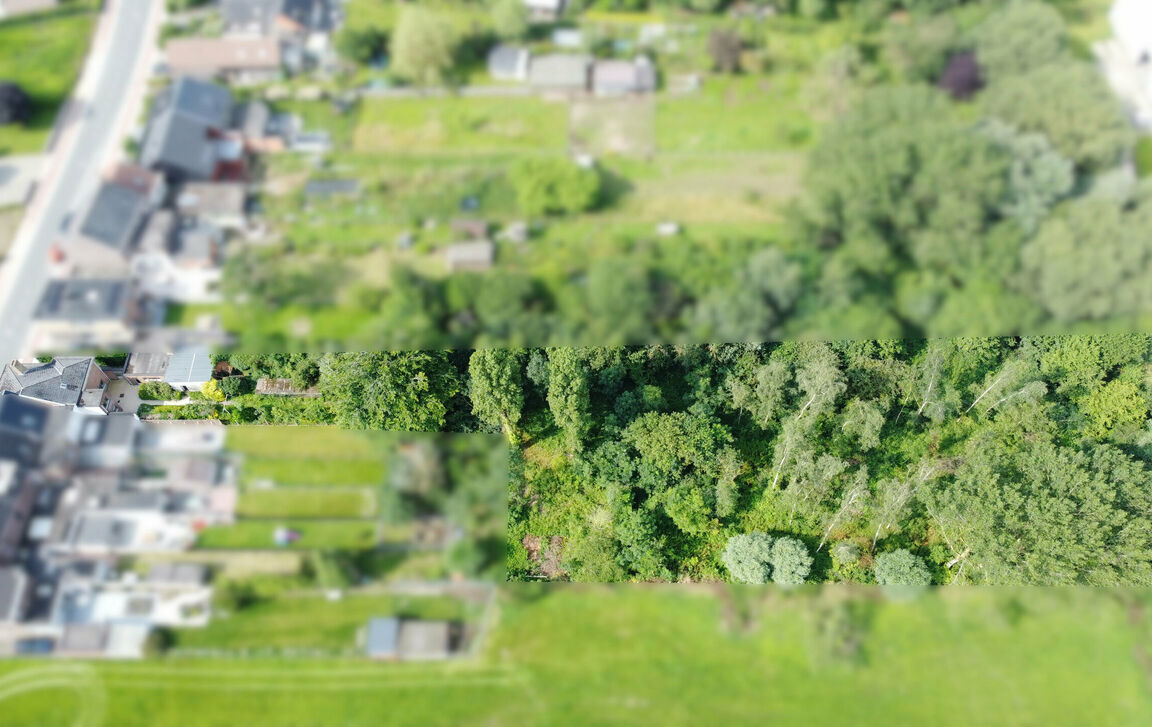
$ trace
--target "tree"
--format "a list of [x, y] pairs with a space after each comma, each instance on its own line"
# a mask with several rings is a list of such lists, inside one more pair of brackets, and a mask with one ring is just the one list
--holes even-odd
[[565, 347], [548, 350], [548, 371], [547, 400], [554, 422], [565, 434], [569, 451], [573, 453], [580, 451], [585, 436], [591, 428], [589, 388], [587, 373], [576, 349]]
[[360, 64], [367, 64], [375, 60], [386, 48], [388, 39], [387, 34], [377, 28], [371, 26], [363, 28], [342, 28], [336, 36], [335, 47], [340, 56], [352, 62]]
[[739, 582], [753, 584], [762, 584], [767, 582], [772, 574], [771, 562], [773, 557], [773, 538], [762, 531], [732, 536], [728, 541], [722, 555], [722, 560], [733, 579]]
[[167, 401], [179, 398], [183, 394], [165, 382], [155, 381], [147, 381], [140, 384], [138, 388], [138, 394], [141, 400], [148, 401]]
[[17, 84], [10, 82], [0, 82], [0, 126], [17, 123], [23, 123], [27, 121], [31, 113], [31, 102], [26, 92]]
[[416, 431], [438, 431], [443, 427], [450, 402], [460, 390], [459, 376], [449, 361], [446, 353], [441, 351], [400, 351], [327, 354], [320, 361], [320, 391], [333, 409], [336, 423], [347, 428]]
[[523, 0], [493, 0], [491, 7], [491, 14], [493, 26], [497, 35], [503, 38], [513, 40], [522, 38], [528, 30], [529, 22], [527, 7]]
[[983, 71], [994, 83], [1063, 59], [1067, 46], [1066, 28], [1059, 11], [1047, 4], [1030, 0], [1013, 0], [991, 15], [974, 31], [977, 58]]
[[443, 83], [453, 66], [457, 40], [456, 30], [449, 19], [435, 11], [418, 5], [404, 5], [400, 10], [393, 36], [393, 67], [397, 73], [408, 78], [421, 85], [432, 85]]
[[931, 584], [931, 574], [923, 560], [906, 549], [897, 550], [883, 553], [876, 556], [873, 567], [877, 583], [883, 586], [926, 586]]
[[469, 362], [469, 372], [471, 383], [470, 396], [474, 413], [487, 423], [499, 425], [512, 444], [518, 440], [517, 428], [524, 402], [523, 375], [524, 351], [510, 349], [483, 349], [473, 352]]
[[1132, 382], [1124, 380], [1114, 380], [1096, 388], [1089, 394], [1081, 399], [1080, 406], [1091, 423], [1088, 431], [1090, 435], [1099, 438], [1111, 436], [1117, 439], [1123, 439], [1134, 434], [1147, 420], [1148, 402], [1139, 386]]
[[1134, 134], [1119, 102], [1095, 67], [1090, 64], [1072, 61], [1041, 66], [990, 85], [980, 99], [987, 116], [1000, 119], [1022, 131], [1043, 134], [1063, 157], [1072, 160], [1080, 170], [1095, 171], [1109, 168], [1117, 164], [1134, 143]]
[[1008, 172], [1008, 194], [1000, 209], [1004, 214], [1019, 221], [1025, 233], [1032, 235], [1053, 205], [1070, 193], [1075, 182], [1075, 165], [1056, 151], [1045, 136], [1039, 133], [1022, 133], [1001, 121], [994, 119], [982, 125], [983, 132], [1012, 157]]
[[771, 575], [773, 582], [782, 585], [800, 585], [805, 581], [810, 571], [813, 559], [804, 543], [794, 537], [779, 537], [772, 545], [770, 561], [771, 565]]
[[219, 385], [222, 392], [226, 398], [231, 399], [242, 395], [251, 393], [254, 389], [255, 385], [252, 379], [244, 376], [230, 376], [223, 379], [219, 380]]
[[880, 445], [879, 435], [885, 420], [883, 413], [874, 402], [855, 398], [844, 408], [842, 429], [844, 433], [855, 438], [858, 442], [861, 451], [867, 451]]
[[534, 216], [583, 212], [594, 208], [600, 199], [601, 177], [597, 169], [583, 167], [569, 160], [550, 157], [531, 157], [515, 162], [509, 171], [509, 177], [516, 190], [520, 207], [524, 214]]

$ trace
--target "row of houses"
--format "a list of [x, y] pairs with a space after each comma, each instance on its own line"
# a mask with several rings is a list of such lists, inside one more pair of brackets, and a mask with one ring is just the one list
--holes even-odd
[[638, 56], [634, 60], [596, 59], [586, 54], [558, 53], [535, 56], [525, 47], [500, 44], [490, 50], [487, 60], [489, 74], [497, 80], [525, 82], [533, 89], [542, 92], [587, 93], [603, 97], [614, 97], [650, 93], [657, 89], [657, 73], [654, 64], [645, 56]]
[[[223, 455], [224, 431], [218, 422], [143, 422], [132, 412], [118, 412], [113, 388], [124, 372], [101, 368], [93, 358], [71, 357], [48, 361], [13, 361], [0, 370], [0, 655], [43, 654], [89, 658], [139, 658], [150, 632], [160, 626], [198, 627], [210, 619], [212, 589], [204, 566], [171, 559], [194, 544], [198, 532], [206, 527], [233, 522], [237, 493], [235, 465]], [[125, 571], [120, 560], [126, 555], [160, 557], [151, 568]], [[168, 357], [167, 369], [182, 370], [180, 356]], [[156, 369], [155, 360], [143, 363], [143, 368]]]
[[[275, 114], [261, 101], [236, 103], [227, 87], [188, 77], [180, 77], [156, 95], [135, 161], [116, 163], [101, 176], [94, 195], [75, 220], [69, 220], [51, 250], [52, 276], [35, 310], [32, 336], [38, 350], [70, 351], [87, 349], [128, 350], [153, 337], [150, 350], [170, 350], [178, 343], [164, 325], [167, 306], [173, 303], [209, 303], [219, 301], [224, 255], [230, 245], [243, 244], [262, 231], [250, 216], [249, 175], [254, 155], [285, 148], [293, 120]], [[207, 333], [203, 344], [219, 343]]]

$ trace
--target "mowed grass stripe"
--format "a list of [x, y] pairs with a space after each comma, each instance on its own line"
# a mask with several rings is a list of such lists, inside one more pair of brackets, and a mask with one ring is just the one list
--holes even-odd
[[319, 488], [286, 488], [288, 489], [250, 490], [242, 493], [237, 504], [237, 514], [242, 517], [258, 518], [281, 517], [313, 517], [344, 518], [373, 517], [376, 512], [376, 499], [373, 490], [365, 488], [335, 489]]

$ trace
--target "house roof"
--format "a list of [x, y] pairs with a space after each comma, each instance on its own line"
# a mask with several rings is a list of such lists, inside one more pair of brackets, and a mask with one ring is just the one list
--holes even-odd
[[26, 367], [11, 363], [7, 364], [0, 373], [0, 390], [16, 393], [21, 396], [57, 404], [74, 405], [78, 402], [82, 393], [89, 369], [93, 362], [92, 357], [58, 357], [47, 363]]
[[132, 543], [136, 528], [135, 523], [108, 515], [81, 515], [73, 540], [76, 545], [85, 546], [93, 546], [109, 548], [124, 548]]
[[[49, 417], [44, 405], [20, 396], [10, 391], [4, 391], [0, 396], [0, 429], [9, 433], [1, 436], [10, 436], [14, 433], [27, 437], [39, 438], [43, 436]], [[0, 381], [3, 381], [3, 373], [0, 373]]]
[[121, 319], [127, 316], [130, 299], [130, 287], [127, 281], [120, 279], [102, 279], [65, 279], [49, 281], [34, 314], [34, 319], [47, 320], [67, 320], [77, 322], [87, 322], [112, 319]]
[[234, 70], [274, 70], [280, 67], [281, 59], [279, 42], [272, 38], [245, 38], [235, 37], [213, 38], [189, 37], [170, 40], [165, 47], [168, 64], [174, 73], [198, 76], [211, 76], [223, 71]]
[[553, 88], [582, 89], [587, 87], [589, 68], [592, 61], [589, 56], [574, 54], [550, 54], [532, 58], [529, 68], [529, 82], [533, 85]]
[[64, 653], [78, 653], [85, 654], [103, 652], [108, 639], [109, 626], [105, 624], [89, 623], [75, 623], [65, 626], [62, 637], [57, 645], [57, 651]]
[[96, 196], [79, 230], [81, 235], [101, 243], [123, 254], [130, 248], [143, 217], [149, 207], [149, 197], [137, 188], [123, 185], [113, 181], [104, 181], [100, 186]]
[[405, 620], [400, 623], [398, 647], [400, 657], [407, 660], [443, 659], [449, 656], [451, 651], [451, 636], [452, 624], [446, 621]]
[[365, 648], [367, 655], [379, 658], [392, 658], [398, 655], [400, 623], [399, 619], [392, 617], [387, 618], [375, 618], [370, 620], [367, 629]]
[[173, 234], [176, 228], [176, 213], [170, 209], [165, 208], [153, 211], [146, 222], [138, 240], [137, 249], [142, 252], [166, 253], [170, 250]]
[[138, 419], [135, 413], [126, 412], [109, 414], [105, 416], [85, 416], [82, 424], [80, 434], [80, 444], [87, 446], [126, 447], [132, 445]]
[[257, 139], [266, 137], [271, 114], [268, 105], [261, 101], [250, 101], [236, 105], [233, 115], [233, 128], [237, 130], [247, 139]]
[[18, 620], [22, 615], [21, 611], [28, 578], [21, 568], [14, 566], [7, 567], [0, 567], [0, 622], [13, 622]]
[[149, 167], [165, 166], [197, 178], [210, 178], [215, 171], [218, 155], [217, 148], [210, 136], [210, 130], [225, 130], [232, 115], [232, 97], [228, 89], [218, 85], [182, 76], [157, 96], [152, 115], [139, 155], [141, 163]]
[[245, 184], [237, 182], [191, 182], [182, 186], [176, 197], [175, 205], [180, 214], [188, 216], [204, 215], [209, 216], [236, 216], [244, 213], [246, 195]]
[[493, 260], [495, 247], [492, 242], [485, 240], [458, 243], [450, 246], [444, 251], [449, 270], [478, 270], [490, 268]]
[[527, 48], [502, 44], [498, 44], [489, 51], [487, 58], [487, 66], [491, 74], [505, 76], [516, 76], [526, 67], [530, 59], [530, 54]]
[[226, 27], [232, 32], [245, 31], [252, 31], [264, 34], [271, 32], [275, 20], [280, 11], [283, 0], [219, 0], [219, 11]]
[[167, 370], [171, 354], [163, 353], [131, 353], [126, 360], [124, 374], [128, 376], [162, 376]]
[[194, 227], [181, 229], [175, 238], [171, 250], [172, 257], [179, 264], [203, 265], [212, 263], [216, 260], [222, 236], [219, 230], [209, 225], [198, 225]]
[[281, 16], [312, 32], [329, 32], [333, 30], [337, 22], [336, 5], [330, 0], [282, 0], [280, 11]]
[[616, 90], [634, 92], [650, 91], [655, 89], [656, 81], [655, 69], [648, 61], [600, 60], [594, 64], [592, 72], [593, 85], [596, 90]]
[[201, 585], [206, 579], [207, 570], [203, 565], [196, 563], [186, 563], [172, 561], [155, 563], [151, 568], [147, 576], [147, 582], [154, 583], [192, 585]]
[[182, 352], [174, 354], [171, 358], [164, 381], [171, 383], [198, 382], [206, 382], [212, 378], [213, 365], [209, 353], [196, 351], [198, 352]]
[[232, 114], [232, 94], [227, 88], [218, 84], [186, 77], [180, 77], [168, 88], [165, 100], [168, 109], [183, 117], [211, 128], [220, 129], [226, 128]]

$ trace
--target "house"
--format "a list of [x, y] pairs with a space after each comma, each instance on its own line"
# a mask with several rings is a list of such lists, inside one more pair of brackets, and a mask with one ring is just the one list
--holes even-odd
[[594, 63], [592, 71], [592, 88], [595, 95], [604, 97], [649, 93], [655, 91], [657, 80], [655, 66], [645, 57], [641, 56], [634, 61], [608, 60], [599, 60]]
[[19, 549], [31, 517], [35, 495], [35, 487], [25, 478], [20, 462], [14, 459], [0, 458], [0, 564], [11, 563], [17, 559]]
[[337, 0], [220, 0], [219, 6], [226, 36], [253, 38], [274, 38], [282, 44], [285, 65], [292, 71], [301, 70], [305, 60], [322, 63], [331, 57], [331, 37], [342, 21], [342, 6]]
[[283, 151], [285, 147], [285, 137], [275, 131], [273, 117], [267, 104], [261, 101], [249, 101], [234, 106], [232, 128], [243, 138], [246, 149], [253, 153], [269, 153]]
[[[13, 391], [1, 391], [0, 396], [0, 462], [6, 461], [29, 467], [39, 465], [47, 431], [55, 422], [54, 413], [57, 405], [22, 396]], [[4, 376], [0, 372], [0, 380]]]
[[187, 77], [181, 77], [157, 96], [139, 154], [140, 164], [161, 172], [174, 181], [203, 180], [242, 176], [244, 171], [243, 140], [236, 134], [228, 134], [233, 114], [232, 95], [226, 87]]
[[1152, 4], [1144, 0], [1115, 0], [1109, 14], [1113, 33], [1127, 57], [1132, 63], [1147, 68], [1152, 68]]
[[109, 404], [105, 394], [110, 378], [91, 357], [57, 357], [46, 363], [33, 360], [27, 361], [17, 360], [6, 364], [0, 372], [0, 391], [10, 392], [21, 397], [52, 405], [81, 409], [94, 413], [107, 413]]
[[122, 164], [116, 167], [108, 177], [101, 182], [95, 197], [75, 234], [66, 239], [57, 256], [58, 261], [68, 267], [73, 275], [127, 275], [138, 234], [150, 210], [162, 199], [165, 189], [162, 175], [135, 165]]
[[490, 269], [493, 263], [495, 250], [494, 244], [487, 240], [477, 240], [473, 241], [457, 243], [449, 246], [444, 252], [448, 272], [472, 271], [476, 272]]
[[246, 205], [247, 194], [245, 184], [237, 182], [189, 182], [181, 186], [175, 198], [175, 209], [183, 219], [206, 223], [222, 229], [239, 231], [247, 228]]
[[122, 376], [129, 384], [136, 385], [149, 381], [161, 381], [166, 373], [171, 355], [166, 353], [130, 353], [126, 359], [124, 371]]
[[528, 70], [531, 58], [531, 54], [527, 48], [502, 44], [497, 44], [489, 52], [487, 58], [487, 67], [489, 75], [494, 79], [502, 81], [526, 81], [528, 77]]
[[186, 391], [199, 389], [212, 378], [213, 368], [213, 363], [209, 354], [202, 351], [184, 351], [173, 354], [170, 359], [163, 381], [176, 388]]
[[235, 37], [213, 38], [189, 37], [172, 39], [165, 46], [168, 66], [172, 74], [207, 80], [220, 79], [232, 85], [248, 85], [273, 81], [279, 78], [281, 70], [281, 54], [279, 42], [273, 38], [247, 38]]
[[57, 7], [59, 0], [0, 0], [0, 19], [28, 13], [43, 11]]
[[563, 14], [567, 4], [567, 0], [524, 0], [524, 4], [528, 12], [529, 21], [536, 23], [550, 23], [558, 21]]
[[28, 577], [22, 568], [14, 566], [0, 567], [0, 625], [18, 623], [23, 616], [31, 596], [31, 589], [28, 582]]
[[76, 431], [75, 465], [81, 469], [112, 470], [125, 468], [132, 463], [134, 455], [134, 440], [139, 421], [135, 413], [110, 413], [106, 416], [83, 416], [75, 420]]
[[370, 619], [363, 638], [365, 653], [370, 658], [378, 660], [415, 661], [428, 661], [448, 659], [460, 650], [463, 639], [463, 626], [455, 622], [386, 617]]
[[[218, 287], [223, 274], [219, 265], [223, 236], [221, 230], [209, 224], [200, 224], [194, 220], [186, 227], [178, 227], [176, 212], [164, 208], [153, 213], [141, 236], [138, 251], [132, 261], [132, 273], [136, 286], [142, 294], [158, 300], [186, 303], [201, 303], [214, 302], [219, 299]], [[163, 350], [168, 346], [152, 347], [152, 351]]]
[[137, 297], [135, 288], [130, 281], [117, 277], [72, 278], [49, 281], [33, 314], [32, 335], [40, 350], [75, 351], [87, 349], [127, 350], [134, 339], [137, 327], [143, 324], [151, 311], [147, 301]]
[[588, 91], [590, 71], [592, 60], [590, 56], [575, 54], [552, 54], [532, 57], [529, 68], [529, 84], [537, 91], [575, 93]]

